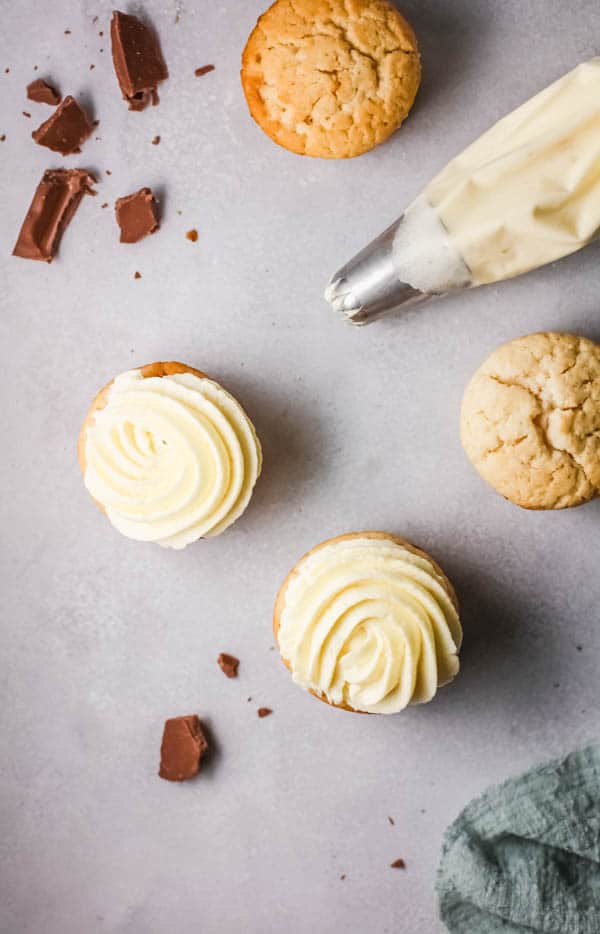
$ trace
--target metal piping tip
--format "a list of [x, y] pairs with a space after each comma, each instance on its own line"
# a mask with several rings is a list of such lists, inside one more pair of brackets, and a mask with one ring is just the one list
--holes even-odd
[[341, 313], [351, 322], [357, 325], [367, 324], [387, 313], [405, 306], [418, 304], [432, 297], [430, 293], [421, 292], [399, 279], [394, 267], [393, 252], [394, 235], [402, 221], [402, 217], [335, 273], [325, 291], [325, 298], [335, 311]]

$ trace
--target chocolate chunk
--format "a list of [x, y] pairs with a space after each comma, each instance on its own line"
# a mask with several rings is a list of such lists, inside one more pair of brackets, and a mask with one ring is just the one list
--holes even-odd
[[168, 77], [168, 71], [162, 55], [158, 41], [152, 30], [136, 17], [114, 10], [111, 22], [111, 37], [113, 64], [123, 98], [129, 101], [129, 109], [134, 110], [143, 110], [150, 102], [158, 104], [157, 85]]
[[121, 230], [120, 237], [120, 242], [127, 243], [133, 243], [137, 242], [146, 236], [153, 233], [160, 227], [156, 214], [156, 201], [150, 188], [142, 188], [137, 192], [118, 199], [115, 205], [115, 210], [117, 222]]
[[137, 270], [134, 274], [134, 279], [141, 279], [142, 277], [141, 273], [138, 271]]
[[160, 135], [156, 135], [151, 141], [153, 145], [159, 145], [161, 140], [161, 139]]
[[36, 79], [27, 86], [27, 98], [38, 103], [44, 103], [49, 105], [56, 106], [60, 101], [60, 96], [54, 88], [41, 79]]
[[195, 76], [202, 76], [214, 70], [215, 70], [215, 66], [211, 64], [197, 68], [194, 72]]
[[272, 714], [273, 713], [272, 709], [266, 707], [262, 707], [258, 709], [257, 713], [259, 718], [263, 718], [268, 716]]
[[194, 777], [200, 770], [200, 761], [208, 748], [208, 743], [202, 731], [202, 725], [197, 715], [190, 715], [168, 719], [165, 723], [161, 747], [161, 754], [159, 776], [164, 779], [171, 781], [183, 781]]
[[198, 239], [198, 233], [196, 229], [190, 229], [186, 234], [186, 238], [192, 242], [196, 242]]
[[33, 139], [39, 144], [60, 153], [64, 156], [80, 152], [80, 146], [93, 131], [93, 126], [87, 115], [75, 98], [67, 96], [52, 115], [36, 130], [32, 134]]
[[86, 170], [76, 169], [47, 170], [37, 188], [21, 229], [13, 254], [25, 258], [50, 262], [56, 253], [62, 234], [72, 218], [84, 194], [96, 194], [91, 187], [95, 180], [94, 176]]
[[399, 869], [405, 869], [406, 865], [404, 859], [400, 858], [395, 860], [391, 865], [390, 863], [390, 868]]
[[218, 664], [225, 675], [229, 678], [236, 678], [238, 673], [239, 661], [236, 657], [226, 653], [220, 653], [217, 660]]

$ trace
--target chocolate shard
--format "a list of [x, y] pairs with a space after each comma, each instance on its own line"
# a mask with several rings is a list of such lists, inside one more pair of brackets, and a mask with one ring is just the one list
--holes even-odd
[[71, 96], [67, 96], [52, 115], [37, 130], [33, 131], [32, 136], [37, 143], [63, 155], [64, 156], [80, 152], [80, 147], [93, 131], [93, 124], [77, 100]]
[[28, 85], [26, 90], [28, 99], [38, 103], [44, 103], [49, 105], [56, 106], [60, 101], [60, 96], [54, 88], [41, 79], [36, 79]]
[[56, 254], [61, 236], [72, 218], [84, 194], [96, 194], [91, 186], [95, 183], [95, 178], [90, 172], [80, 169], [56, 169], [45, 172], [37, 188], [23, 224], [13, 251], [13, 255], [29, 259], [50, 262]]
[[215, 69], [215, 65], [209, 64], [195, 69], [195, 76], [199, 77], [209, 73]]
[[236, 678], [238, 673], [239, 659], [227, 653], [220, 653], [217, 660], [218, 664], [225, 675], [229, 678]]
[[168, 77], [168, 71], [157, 38], [151, 29], [136, 17], [114, 10], [111, 22], [111, 38], [113, 63], [118, 82], [124, 99], [128, 100], [130, 110], [143, 110], [150, 102], [158, 104], [157, 85]]
[[208, 748], [208, 743], [203, 733], [201, 722], [197, 715], [173, 717], [165, 722], [161, 747], [161, 754], [159, 776], [164, 779], [171, 781], [183, 781], [194, 777], [200, 770], [200, 761]]
[[390, 864], [390, 868], [399, 869], [404, 869], [406, 868], [406, 864], [404, 859], [400, 858], [399, 858]]
[[155, 232], [160, 227], [156, 212], [156, 201], [150, 188], [145, 187], [130, 195], [119, 198], [116, 202], [115, 207], [116, 219], [121, 231], [120, 236], [120, 242], [127, 243], [134, 243]]

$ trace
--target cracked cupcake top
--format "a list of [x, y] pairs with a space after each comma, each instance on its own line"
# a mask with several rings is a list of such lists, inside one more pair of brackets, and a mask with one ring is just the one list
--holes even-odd
[[527, 509], [558, 509], [578, 505], [600, 494], [600, 346], [585, 338], [566, 333], [538, 333], [519, 338], [496, 349], [475, 374], [465, 392], [461, 414], [461, 438], [468, 457], [484, 479], [506, 498]]
[[242, 83], [251, 114], [264, 131], [277, 143], [296, 153], [327, 158], [346, 158], [364, 153], [391, 135], [401, 124], [410, 110], [420, 83], [420, 60], [415, 36], [410, 26], [388, 0], [277, 0], [260, 18], [246, 45], [242, 60]]

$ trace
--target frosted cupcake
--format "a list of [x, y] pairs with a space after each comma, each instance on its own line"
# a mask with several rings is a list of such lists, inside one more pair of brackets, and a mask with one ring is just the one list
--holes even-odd
[[255, 429], [239, 402], [217, 383], [199, 371], [178, 362], [157, 362], [123, 373], [101, 390], [92, 404], [79, 436], [78, 455], [86, 487], [115, 528], [128, 538], [180, 549], [200, 538], [217, 536], [236, 521], [246, 509], [262, 465], [261, 447]]
[[285, 580], [276, 600], [273, 624], [281, 655], [295, 682], [329, 704], [355, 712], [391, 714], [399, 712], [409, 705], [430, 702], [440, 687], [454, 679], [460, 669], [458, 656], [462, 639], [456, 595], [446, 575], [426, 553], [399, 538], [383, 532], [349, 533], [324, 542], [302, 557]]

